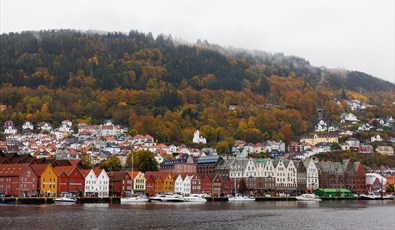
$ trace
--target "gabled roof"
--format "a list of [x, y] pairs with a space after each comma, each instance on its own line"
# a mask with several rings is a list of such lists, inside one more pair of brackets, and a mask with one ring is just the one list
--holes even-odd
[[123, 180], [128, 173], [125, 171], [112, 171], [107, 173], [111, 181], [116, 181], [118, 182]]
[[24, 172], [29, 166], [29, 164], [2, 164], [4, 165], [0, 165], [0, 177], [6, 177], [20, 176], [22, 172]]
[[31, 167], [37, 176], [40, 177], [41, 175], [50, 164], [34, 164], [32, 165], [31, 166]]
[[140, 172], [141, 171], [128, 171], [129, 176], [133, 179], [137, 177]]
[[85, 169], [87, 170], [80, 170], [80, 171], [84, 178], [87, 177], [91, 170]]
[[148, 171], [146, 172], [145, 173], [147, 179], [149, 177], [147, 176], [152, 176], [156, 179], [157, 177], [161, 177], [161, 178], [163, 181], [166, 180], [168, 175], [172, 173], [167, 172], [153, 171]]
[[104, 169], [94, 169], [93, 172], [95, 173], [96, 177], [100, 177], [99, 176], [102, 172]]
[[57, 175], [60, 176], [63, 172], [67, 174], [65, 175], [69, 175], [76, 167], [74, 166], [61, 166], [54, 168]]

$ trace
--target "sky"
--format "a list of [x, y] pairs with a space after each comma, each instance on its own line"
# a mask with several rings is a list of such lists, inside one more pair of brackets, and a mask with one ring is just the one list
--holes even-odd
[[0, 0], [0, 34], [30, 30], [64, 29], [95, 30], [110, 32], [128, 32], [133, 29], [146, 33], [170, 35], [174, 38], [193, 43], [200, 39], [226, 47], [242, 48], [250, 50], [257, 50], [301, 57], [309, 61], [313, 66], [361, 71], [382, 79], [395, 83], [395, 35], [395, 0], [238, 0], [91, 0]]

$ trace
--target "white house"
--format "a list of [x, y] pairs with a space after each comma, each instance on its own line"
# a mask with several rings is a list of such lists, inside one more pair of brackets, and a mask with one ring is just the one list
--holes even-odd
[[95, 196], [95, 195], [97, 192], [97, 178], [95, 172], [92, 170], [81, 170], [81, 171], [85, 178], [85, 185], [84, 192], [84, 196]]
[[306, 189], [312, 191], [319, 188], [319, 180], [318, 169], [313, 159], [310, 158], [304, 161], [303, 162], [303, 163], [306, 168]]
[[199, 143], [206, 144], [206, 138], [205, 138], [201, 136], [200, 135], [200, 131], [198, 130], [196, 130], [194, 134], [194, 136], [192, 142], [195, 143]]
[[17, 129], [13, 126], [6, 126], [4, 129], [4, 133], [7, 135], [15, 135], [17, 133]]
[[381, 136], [377, 134], [377, 135], [372, 136], [371, 138], [371, 142], [379, 142], [383, 141], [382, 137]]
[[175, 188], [174, 192], [178, 194], [187, 195], [189, 195], [191, 192], [191, 180], [193, 176], [183, 175], [179, 174], [181, 175], [178, 175], [175, 181]]
[[40, 128], [42, 131], [46, 131], [50, 132], [52, 129], [52, 127], [50, 123], [46, 122], [45, 122], [41, 124]]
[[72, 122], [68, 120], [64, 120], [58, 129], [60, 131], [58, 132], [70, 133], [72, 132], [71, 128], [72, 126]]
[[27, 132], [29, 131], [33, 131], [34, 127], [32, 123], [30, 121], [26, 121], [22, 126], [23, 131]]
[[359, 121], [356, 116], [352, 113], [345, 113], [341, 114], [341, 119], [345, 119], [343, 120], [351, 122], [355, 122]]
[[252, 158], [249, 158], [243, 174], [243, 177], [247, 177], [245, 178], [252, 177], [256, 177], [258, 176], [258, 172], [256, 167], [255, 162]]
[[104, 197], [109, 196], [109, 183], [110, 179], [108, 175], [104, 169], [97, 169], [99, 170], [94, 170], [97, 180], [96, 181], [96, 187], [97, 195], [100, 197]]
[[318, 132], [323, 132], [327, 130], [328, 128], [327, 129], [327, 124], [324, 120], [320, 119], [316, 125], [315, 127], [315, 131]]

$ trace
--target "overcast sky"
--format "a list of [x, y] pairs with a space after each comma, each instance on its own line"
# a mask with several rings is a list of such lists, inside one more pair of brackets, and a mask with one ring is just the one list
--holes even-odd
[[165, 34], [190, 42], [195, 42], [200, 39], [226, 47], [232, 47], [283, 53], [287, 55], [294, 55], [307, 59], [313, 65], [362, 71], [372, 75], [395, 83], [394, 50], [395, 11], [394, 0], [245, 0], [239, 1], [225, 0], [64, 0], [1, 0], [1, 12], [0, 33], [18, 32], [27, 30], [60, 29], [102, 30], [111, 32], [136, 30], [147, 33], [151, 31], [154, 35]]

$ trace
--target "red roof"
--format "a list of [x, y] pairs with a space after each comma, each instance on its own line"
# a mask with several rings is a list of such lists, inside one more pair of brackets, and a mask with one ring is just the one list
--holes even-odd
[[80, 171], [83, 176], [84, 177], [85, 177], [89, 174], [91, 170], [89, 169], [85, 170], [80, 170]]
[[35, 165], [31, 165], [31, 167], [38, 177], [41, 176], [41, 175], [50, 164], [33, 164]]
[[4, 177], [6, 176], [10, 177], [15, 176], [20, 176], [21, 173], [28, 167], [29, 167], [29, 164], [3, 164], [5, 165], [0, 165], [0, 177]]
[[98, 177], [104, 169], [96, 169], [94, 170], [93, 170], [96, 176]]
[[169, 174], [169, 172], [152, 171], [151, 171], [147, 171], [146, 173], [145, 171], [145, 175], [147, 179], [150, 175], [152, 176], [156, 179], [157, 177], [161, 177], [163, 181], [166, 179]]
[[76, 166], [61, 166], [54, 168], [57, 175], [59, 176], [64, 172], [68, 175], [75, 167]]
[[139, 171], [128, 171], [129, 176], [133, 179], [137, 177], [137, 175], [141, 172]]

